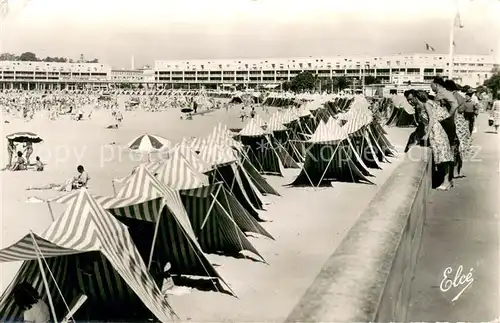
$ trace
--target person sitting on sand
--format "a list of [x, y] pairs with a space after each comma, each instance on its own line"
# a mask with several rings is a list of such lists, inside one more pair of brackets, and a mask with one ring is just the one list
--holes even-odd
[[81, 165], [80, 164], [77, 168], [77, 170], [78, 174], [74, 177], [71, 188], [74, 189], [79, 189], [86, 186], [89, 179], [88, 175], [83, 166]]
[[44, 165], [41, 161], [39, 156], [36, 156], [35, 169], [37, 171], [43, 171], [44, 169]]
[[17, 171], [26, 170], [27, 168], [26, 162], [21, 151], [18, 151], [17, 154], [17, 158], [16, 162], [12, 165], [11, 170], [13, 171]]

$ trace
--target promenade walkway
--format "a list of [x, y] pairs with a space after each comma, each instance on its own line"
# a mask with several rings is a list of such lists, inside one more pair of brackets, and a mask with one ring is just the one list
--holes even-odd
[[[473, 135], [473, 147], [476, 157], [464, 164], [464, 172], [466, 177], [455, 180], [455, 187], [448, 192], [432, 191], [425, 222], [421, 248], [412, 287], [410, 306], [407, 319], [411, 322], [433, 322], [437, 321], [456, 322], [488, 322], [500, 317], [499, 245], [499, 200], [499, 168], [500, 136], [490, 132], [492, 128], [487, 126], [487, 115], [481, 115], [478, 121], [479, 131]], [[459, 266], [463, 266], [462, 275], [467, 275], [473, 267], [472, 275], [473, 281], [457, 299], [457, 295], [467, 286], [468, 282], [456, 287], [452, 286], [448, 291], [442, 291], [441, 285], [446, 289], [445, 283], [441, 284], [445, 268], [451, 267], [452, 271], [448, 276], [454, 279]]]

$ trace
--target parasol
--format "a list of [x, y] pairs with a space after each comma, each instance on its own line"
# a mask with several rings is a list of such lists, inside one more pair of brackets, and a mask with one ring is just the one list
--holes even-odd
[[128, 148], [132, 150], [141, 152], [148, 153], [152, 151], [166, 149], [170, 149], [172, 146], [171, 142], [168, 140], [159, 136], [146, 134], [138, 137], [132, 141], [128, 144]]
[[7, 139], [16, 142], [24, 142], [39, 143], [43, 141], [44, 140], [37, 135], [33, 133], [29, 132], [17, 132], [6, 136]]

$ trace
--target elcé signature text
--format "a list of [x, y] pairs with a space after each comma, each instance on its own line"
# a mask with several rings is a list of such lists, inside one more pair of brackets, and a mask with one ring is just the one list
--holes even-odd
[[474, 270], [472, 267], [467, 274], [462, 274], [463, 270], [463, 266], [461, 264], [457, 269], [456, 273], [453, 276], [453, 268], [449, 267], [446, 268], [443, 273], [443, 279], [441, 280], [440, 289], [443, 292], [447, 292], [453, 288], [458, 288], [463, 286], [459, 293], [452, 299], [452, 302], [456, 301], [463, 293], [474, 281], [473, 274]]

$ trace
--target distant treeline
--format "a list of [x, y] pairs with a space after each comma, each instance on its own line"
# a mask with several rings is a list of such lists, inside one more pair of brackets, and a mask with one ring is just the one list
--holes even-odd
[[99, 61], [96, 57], [92, 60], [86, 60], [83, 54], [81, 54], [79, 59], [75, 61], [71, 59], [63, 57], [52, 57], [48, 56], [44, 58], [39, 58], [35, 53], [31, 52], [25, 52], [19, 55], [8, 53], [0, 53], [0, 61], [30, 61], [37, 62], [35, 61], [42, 62], [57, 62], [80, 63], [99, 63]]

